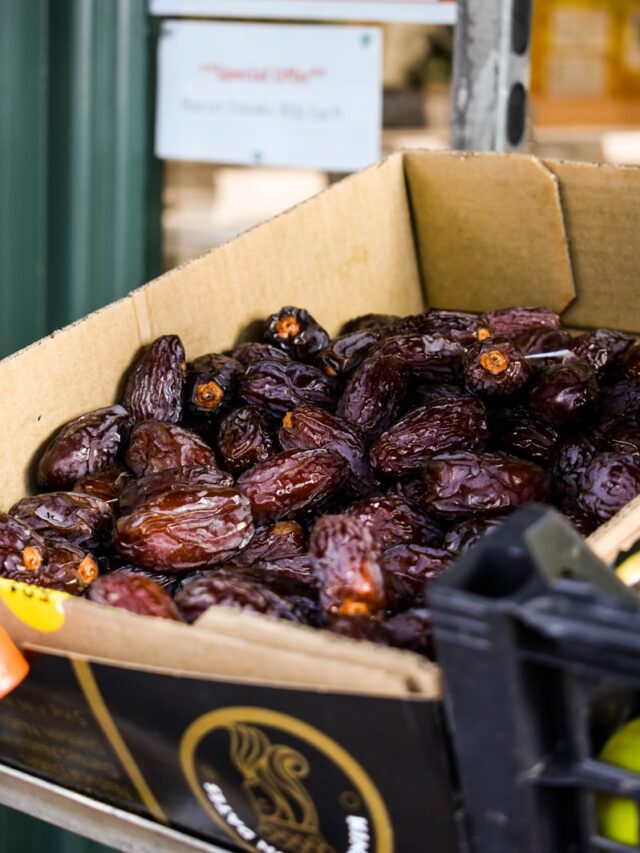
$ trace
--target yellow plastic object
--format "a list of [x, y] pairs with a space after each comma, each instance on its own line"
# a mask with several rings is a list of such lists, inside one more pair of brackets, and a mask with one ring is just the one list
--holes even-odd
[[0, 626], [0, 699], [5, 696], [21, 683], [28, 673], [29, 669], [29, 665], [20, 651], [14, 643], [5, 629]]
[[[640, 835], [638, 805], [637, 801], [606, 795], [597, 795], [596, 802], [598, 822], [600, 834], [610, 840], [634, 846], [640, 845]], [[640, 718], [636, 718], [617, 731], [605, 745], [600, 755], [601, 760], [624, 769], [640, 773]]]
[[70, 596], [62, 591], [44, 589], [33, 585], [14, 581], [4, 578], [0, 578], [0, 599], [15, 616], [30, 627], [43, 632], [53, 632], [59, 630], [65, 622], [64, 603]]

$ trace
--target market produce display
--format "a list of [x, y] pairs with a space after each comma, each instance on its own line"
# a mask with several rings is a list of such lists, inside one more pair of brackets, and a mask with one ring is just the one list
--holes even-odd
[[205, 354], [187, 363], [184, 347], [176, 334], [159, 337], [139, 356], [126, 378], [121, 404], [90, 412], [61, 427], [35, 462], [39, 494], [21, 500], [0, 518], [0, 576], [62, 590], [137, 613], [192, 622], [213, 605], [237, 608], [431, 655], [434, 650], [424, 592], [429, 582], [519, 505], [536, 500], [556, 505], [586, 536], [640, 492], [640, 344], [630, 335], [601, 328], [572, 338], [553, 310], [526, 307], [498, 310], [482, 315], [439, 310], [404, 318], [373, 314], [350, 321], [333, 340], [306, 310], [287, 306], [265, 320], [262, 341], [242, 343], [230, 352]]

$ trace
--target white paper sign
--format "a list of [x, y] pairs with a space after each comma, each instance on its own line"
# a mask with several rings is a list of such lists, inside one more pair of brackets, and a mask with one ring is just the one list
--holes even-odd
[[380, 30], [373, 27], [223, 23], [183, 21], [167, 21], [162, 24], [158, 61], [158, 87], [155, 152], [159, 158], [224, 163], [300, 167], [339, 172], [359, 170], [380, 158], [382, 95], [381, 73], [382, 41]]

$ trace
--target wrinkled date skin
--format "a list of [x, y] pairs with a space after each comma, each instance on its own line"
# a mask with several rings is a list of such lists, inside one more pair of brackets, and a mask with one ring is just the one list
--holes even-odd
[[336, 337], [317, 357], [317, 364], [328, 375], [334, 377], [343, 377], [350, 373], [361, 364], [372, 348], [381, 339], [381, 334], [377, 331], [369, 329], [364, 329]]
[[171, 596], [177, 591], [181, 575], [179, 576], [163, 573], [159, 570], [143, 569], [137, 566], [127, 563], [115, 567], [110, 570], [109, 574], [130, 573], [147, 578], [155, 582]]
[[388, 337], [373, 349], [372, 356], [392, 356], [405, 364], [413, 377], [425, 381], [438, 382], [436, 381], [448, 382], [455, 381], [462, 377], [465, 349], [460, 343], [446, 338], [429, 335], [409, 334]]
[[464, 368], [467, 387], [472, 391], [482, 396], [506, 396], [514, 394], [525, 386], [532, 378], [532, 370], [523, 354], [512, 342], [505, 338], [491, 338], [471, 346], [467, 351]]
[[280, 417], [293, 407], [306, 403], [329, 407], [334, 407], [338, 394], [338, 386], [336, 380], [315, 367], [290, 360], [285, 362], [270, 360], [263, 360], [250, 365], [247, 369], [241, 385], [241, 396], [250, 404], [263, 409], [274, 417]]
[[414, 333], [442, 338], [467, 346], [484, 337], [488, 334], [481, 317], [472, 313], [434, 309], [423, 314], [401, 320], [393, 329], [393, 334], [409, 334]]
[[[100, 575], [96, 560], [83, 549], [66, 540], [51, 538], [47, 540], [48, 564], [41, 569], [40, 573], [47, 575], [53, 580], [51, 587], [61, 589], [73, 595], [80, 595]], [[44, 582], [42, 586], [48, 586]]]
[[440, 400], [452, 400], [467, 399], [476, 396], [464, 386], [447, 383], [425, 383], [413, 387], [411, 396], [413, 407], [421, 407]]
[[79, 478], [101, 471], [114, 463], [126, 444], [131, 426], [129, 414], [122, 406], [114, 406], [97, 410], [82, 416], [64, 425], [47, 447], [40, 460], [37, 472], [37, 478], [39, 486], [46, 489], [70, 489]]
[[127, 464], [138, 478], [170, 469], [184, 467], [195, 467], [216, 468], [217, 464], [213, 451], [200, 436], [188, 429], [173, 424], [148, 421], [136, 425], [132, 432], [125, 459]]
[[284, 450], [326, 448], [343, 457], [350, 469], [346, 484], [350, 491], [357, 495], [369, 494], [379, 485], [374, 476], [368, 461], [363, 441], [355, 429], [342, 419], [329, 413], [318, 407], [306, 405], [299, 407], [285, 415], [278, 434], [279, 441]]
[[35, 572], [48, 562], [47, 549], [43, 538], [30, 527], [26, 522], [5, 513], [0, 513], [0, 576], [23, 580], [18, 574], [29, 574]]
[[263, 337], [266, 343], [284, 351], [292, 358], [301, 361], [309, 361], [329, 344], [329, 335], [306, 310], [287, 305], [268, 318], [265, 324]]
[[543, 371], [534, 384], [529, 397], [529, 406], [538, 417], [552, 424], [562, 426], [583, 420], [594, 410], [599, 394], [599, 388], [592, 369], [586, 365], [577, 362], [572, 364], [564, 364], [552, 366]]
[[268, 344], [260, 342], [245, 342], [235, 347], [230, 356], [246, 368], [251, 364], [257, 361], [265, 360], [288, 361], [292, 359], [284, 352]]
[[282, 521], [266, 526], [257, 528], [254, 537], [248, 546], [233, 561], [234, 566], [247, 567], [256, 563], [273, 561], [278, 559], [298, 556], [305, 553], [307, 544], [305, 532], [301, 525], [294, 521]]
[[72, 491], [88, 494], [110, 503], [115, 503], [124, 489], [135, 480], [133, 476], [122, 466], [116, 464], [94, 474], [88, 474], [74, 483]]
[[434, 658], [434, 651], [433, 630], [429, 610], [422, 608], [413, 608], [395, 615], [386, 620], [385, 626], [389, 644], [395, 647], [412, 651], [432, 659]]
[[493, 336], [501, 336], [512, 337], [533, 328], [560, 329], [561, 323], [559, 315], [552, 310], [540, 307], [512, 307], [485, 313], [484, 321], [491, 331]]
[[571, 335], [567, 332], [560, 329], [538, 328], [532, 328], [521, 332], [512, 338], [513, 342], [524, 355], [547, 353], [564, 350], [570, 347], [572, 340]]
[[121, 514], [126, 514], [135, 509], [138, 505], [169, 491], [187, 486], [209, 488], [228, 487], [233, 485], [233, 478], [228, 473], [214, 469], [194, 466], [169, 469], [143, 477], [129, 485], [121, 494], [119, 504]]
[[629, 453], [635, 456], [640, 456], [640, 427], [636, 427], [624, 424], [614, 427], [607, 431], [604, 437], [604, 441], [606, 445], [606, 449], [620, 453]]
[[387, 494], [387, 496], [370, 498], [358, 501], [350, 505], [346, 512], [371, 530], [376, 541], [382, 549], [403, 543], [416, 543], [433, 546], [439, 545], [442, 540], [442, 530], [423, 509], [395, 494]]
[[111, 544], [113, 537], [114, 514], [112, 506], [96, 497], [76, 492], [51, 492], [22, 499], [10, 509], [10, 514], [26, 523], [46, 540], [50, 538], [61, 538], [86, 549], [94, 549]]
[[236, 486], [250, 498], [254, 518], [278, 520], [289, 514], [298, 514], [322, 504], [342, 486], [348, 473], [348, 466], [342, 457], [327, 449], [284, 451], [244, 472], [238, 479]]
[[102, 576], [92, 584], [87, 594], [89, 599], [99, 604], [112, 606], [124, 609], [136, 614], [164, 618], [179, 621], [180, 617], [176, 606], [167, 591], [158, 584], [149, 578], [133, 572], [123, 571]]
[[604, 391], [601, 401], [600, 410], [599, 425], [605, 430], [623, 423], [640, 427], [640, 377], [633, 377], [619, 382]]
[[593, 433], [579, 432], [566, 437], [558, 447], [552, 459], [550, 470], [554, 479], [555, 489], [567, 504], [573, 503], [582, 488], [584, 473], [593, 460], [601, 451], [599, 436]]
[[456, 556], [464, 553], [468, 550], [487, 534], [498, 527], [504, 521], [504, 517], [499, 516], [494, 518], [490, 517], [472, 519], [461, 522], [449, 530], [445, 536], [444, 541], [444, 548], [452, 555]]
[[276, 444], [271, 426], [263, 413], [253, 406], [243, 406], [232, 411], [221, 422], [217, 439], [217, 448], [225, 468], [236, 474], [240, 473], [255, 464], [266, 461], [276, 453]]
[[300, 623], [304, 621], [294, 602], [270, 589], [267, 585], [248, 578], [244, 578], [241, 574], [231, 575], [224, 573], [213, 572], [193, 579], [184, 585], [174, 599], [182, 618], [191, 624], [211, 606], [229, 607], [251, 612], [264, 614], [271, 617]]
[[634, 339], [631, 335], [606, 329], [598, 329], [591, 332], [586, 333], [574, 339], [571, 344], [571, 348], [574, 359], [591, 367], [597, 375], [601, 376], [618, 364]]
[[423, 475], [428, 487], [426, 509], [438, 515], [454, 519], [465, 516], [484, 515], [507, 511], [520, 505], [533, 501], [543, 501], [549, 496], [550, 480], [545, 471], [533, 463], [520, 459], [484, 453], [458, 453], [438, 456], [428, 462], [423, 471]]
[[595, 516], [605, 522], [614, 515], [640, 493], [640, 462], [630, 454], [604, 453], [595, 457], [584, 472], [582, 486], [577, 498], [578, 507], [587, 513]]
[[371, 461], [374, 466], [385, 473], [400, 476], [419, 470], [429, 458], [442, 452], [460, 450], [482, 450], [488, 441], [489, 434], [487, 412], [481, 400], [470, 398], [466, 399], [436, 401], [409, 413], [378, 438], [371, 447]]
[[395, 612], [415, 604], [424, 603], [424, 593], [427, 583], [440, 576], [450, 565], [453, 555], [444, 549], [412, 544], [401, 544], [385, 550], [382, 556], [382, 566], [385, 585], [388, 609]]
[[159, 568], [167, 573], [188, 571], [212, 566], [232, 557], [248, 545], [255, 532], [248, 499], [237, 490], [225, 487], [213, 488], [184, 486], [160, 494], [138, 505], [128, 514], [117, 521], [115, 542], [118, 553], [125, 559], [143, 568]]
[[336, 409], [336, 414], [358, 429], [368, 439], [376, 438], [390, 426], [397, 416], [408, 389], [410, 372], [406, 364], [391, 356], [380, 356], [366, 359], [350, 378]]
[[175, 423], [181, 420], [186, 372], [185, 352], [180, 338], [175, 335], [166, 335], [156, 339], [144, 353], [132, 369], [127, 382], [123, 398], [123, 403], [130, 413], [134, 422], [153, 420]]
[[497, 411], [491, 421], [491, 429], [492, 441], [496, 448], [511, 455], [522, 457], [546, 466], [557, 448], [560, 438], [559, 432], [557, 428], [537, 418], [525, 407], [516, 407]]
[[320, 601], [325, 611], [345, 616], [371, 615], [384, 608], [385, 602], [384, 582], [380, 564], [381, 552], [369, 528], [355, 518], [344, 515], [326, 515], [317, 520], [311, 533], [310, 546], [314, 571], [320, 586]]
[[188, 410], [193, 414], [204, 415], [216, 415], [228, 408], [232, 404], [244, 372], [244, 366], [234, 358], [216, 353], [200, 356], [188, 365], [186, 381], [186, 397]]
[[320, 627], [324, 625], [326, 617], [318, 601], [318, 584], [311, 567], [311, 556], [305, 555], [306, 567], [304, 572], [291, 564], [298, 562], [302, 567], [302, 558], [285, 558], [281, 561], [260, 563], [244, 568], [229, 564], [215, 570], [214, 575], [217, 579], [227, 578], [234, 582], [239, 580], [252, 582], [286, 600], [297, 621]]

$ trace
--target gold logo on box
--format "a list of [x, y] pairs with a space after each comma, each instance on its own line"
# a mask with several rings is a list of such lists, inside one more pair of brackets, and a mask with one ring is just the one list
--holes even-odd
[[265, 853], [393, 853], [393, 844], [390, 820], [380, 793], [361, 765], [335, 741], [316, 728], [290, 715], [255, 707], [230, 707], [208, 713], [195, 720], [184, 734], [180, 747], [181, 764], [189, 785], [206, 813], [237, 844], [247, 850]]

